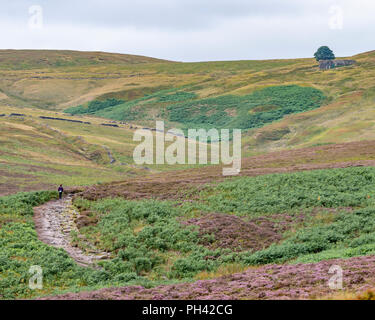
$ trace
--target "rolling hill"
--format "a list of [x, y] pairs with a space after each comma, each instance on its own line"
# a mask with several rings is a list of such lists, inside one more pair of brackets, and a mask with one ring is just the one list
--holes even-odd
[[[169, 126], [187, 127], [196, 126], [239, 126], [244, 129], [249, 129], [246, 140], [247, 150], [283, 148], [373, 138], [374, 66], [375, 52], [364, 53], [350, 58], [357, 61], [356, 65], [320, 72], [314, 59], [180, 63], [135, 56], [99, 53], [91, 53], [67, 51], [1, 51], [1, 65], [9, 65], [13, 68], [1, 68], [0, 89], [0, 103], [5, 106], [39, 108], [56, 111], [71, 110], [79, 106], [84, 110], [89, 103], [98, 100], [116, 99], [124, 102], [89, 114], [115, 120], [136, 122], [151, 127], [156, 119], [164, 119]], [[302, 105], [294, 104], [285, 96], [284, 101], [277, 101], [279, 86], [297, 86], [303, 90], [317, 90], [326, 98], [317, 103], [313, 97]], [[248, 118], [247, 124], [236, 122], [236, 117], [245, 122], [244, 117]], [[256, 128], [260, 123], [267, 124], [263, 129]], [[67, 60], [66, 64], [57, 62]], [[284, 105], [284, 109], [277, 106]]]
[[[344, 290], [339, 292], [343, 297], [372, 298], [374, 289], [375, 219], [375, 51], [349, 57], [357, 62], [353, 65], [321, 72], [313, 59], [182, 63], [129, 55], [66, 51], [6, 51], [0, 53], [0, 299], [47, 297], [51, 299], [316, 299], [339, 296], [327, 286], [330, 265], [338, 265], [345, 269]], [[156, 120], [164, 120], [167, 128], [242, 128], [242, 170], [238, 177], [224, 177], [220, 166], [158, 165], [136, 166], [132, 158], [134, 129], [145, 127], [153, 128]], [[43, 266], [44, 288], [32, 290], [27, 286], [29, 268], [33, 265]], [[63, 201], [56, 200], [56, 185], [61, 183], [66, 187], [66, 196]]]
[[[243, 128], [243, 157], [257, 155], [265, 152], [338, 143], [375, 139], [374, 76], [375, 51], [351, 57], [357, 61], [355, 65], [321, 72], [313, 59], [181, 63], [128, 55], [92, 52], [13, 50], [2, 50], [0, 54], [0, 114], [5, 114], [0, 120], [2, 128], [0, 154], [4, 174], [1, 179], [2, 193], [46, 187], [60, 182], [72, 185], [88, 184], [123, 179], [129, 175], [148, 174], [150, 168], [132, 168], [132, 154], [135, 144], [132, 140], [133, 131], [138, 126], [154, 127], [156, 120], [165, 120], [166, 127], [193, 128]], [[75, 119], [79, 122], [67, 122], [40, 118], [40, 116]], [[100, 124], [116, 121], [121, 128], [104, 127]], [[13, 113], [26, 114], [26, 117], [9, 117]], [[112, 165], [107, 152], [116, 160]], [[163, 166], [152, 170], [166, 170]]]

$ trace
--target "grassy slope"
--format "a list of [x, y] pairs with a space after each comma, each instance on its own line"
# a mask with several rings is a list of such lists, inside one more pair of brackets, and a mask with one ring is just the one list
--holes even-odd
[[[100, 125], [103, 121], [87, 118], [79, 118], [79, 120], [88, 121], [92, 124], [81, 124], [52, 120], [41, 120], [39, 116], [59, 117], [54, 113], [46, 111], [42, 112], [31, 109], [19, 109], [4, 107], [2, 111], [8, 115], [13, 112], [22, 112], [28, 117], [11, 117], [7, 116], [0, 118], [0, 139], [1, 143], [0, 152], [0, 194], [8, 194], [23, 190], [35, 190], [48, 189], [60, 183], [71, 186], [83, 185], [123, 179], [132, 175], [143, 174], [150, 172], [132, 166], [132, 151], [135, 145], [132, 139], [132, 132], [127, 127], [119, 128], [105, 127]], [[115, 164], [110, 164], [110, 159], [107, 151], [108, 149], [116, 160]]]
[[[132, 140], [132, 132], [128, 127], [121, 130], [94, 125], [85, 125], [38, 119], [39, 115], [68, 117], [59, 113], [66, 108], [97, 99], [114, 98], [135, 101], [147, 95], [165, 96], [164, 92], [174, 92], [179, 88], [194, 93], [197, 100], [225, 95], [242, 96], [250, 94], [256, 90], [271, 86], [292, 84], [317, 88], [329, 97], [324, 106], [314, 110], [287, 116], [280, 120], [257, 129], [252, 129], [243, 135], [243, 156], [251, 156], [271, 151], [333, 143], [375, 139], [374, 121], [375, 111], [373, 104], [375, 98], [374, 81], [375, 51], [353, 57], [358, 61], [357, 65], [324, 72], [318, 71], [316, 62], [311, 59], [185, 63], [170, 62], [143, 57], [113, 54], [64, 51], [0, 51], [0, 100], [0, 113], [19, 112], [34, 116], [25, 122], [9, 117], [0, 118], [0, 124], [2, 128], [0, 152], [2, 193], [10, 193], [21, 190], [49, 187], [59, 182], [71, 185], [88, 184], [122, 179], [130, 175], [145, 174], [150, 172], [119, 164], [132, 164], [131, 156], [135, 144]], [[136, 121], [143, 125], [153, 126], [153, 119], [159, 118], [168, 104], [164, 103], [142, 106], [141, 102], [136, 108]], [[101, 155], [102, 161], [93, 161], [78, 152], [79, 142], [75, 145], [75, 151], [63, 141], [82, 136], [91, 153], [97, 150]], [[108, 166], [109, 159], [102, 146], [109, 147], [117, 161], [114, 165]], [[45, 124], [69, 137], [51, 139], [51, 134]], [[98, 125], [106, 120], [87, 117], [75, 117]]]
[[[352, 57], [358, 61], [357, 65], [324, 72], [318, 70], [316, 62], [312, 59], [185, 63], [166, 62], [139, 57], [112, 55], [110, 59], [91, 53], [62, 52], [63, 58], [56, 58], [57, 52], [22, 52], [12, 53], [15, 60], [10, 68], [1, 67], [0, 91], [3, 105], [39, 107], [60, 110], [96, 99], [114, 97], [129, 100], [140, 98], [145, 94], [151, 94], [160, 90], [184, 87], [197, 95], [198, 99], [231, 94], [243, 96], [268, 86], [293, 84], [312, 87], [322, 90], [329, 99], [325, 106], [302, 114], [292, 115], [262, 129], [255, 129], [249, 132], [244, 140], [249, 155], [258, 151], [335, 142], [351, 141], [374, 138], [374, 112], [373, 103], [375, 94], [373, 83], [375, 74], [374, 69], [375, 51]], [[148, 120], [162, 117], [165, 104], [153, 106], [146, 110], [140, 107], [135, 111], [144, 115], [139, 119], [151, 126], [154, 121]], [[32, 55], [41, 56], [40, 60], [22, 57]], [[15, 65], [20, 69], [22, 59], [26, 60], [23, 69], [15, 70]], [[56, 61], [65, 60], [69, 62], [60, 66]]]
[[[133, 163], [133, 151], [138, 142], [133, 141], [133, 134], [137, 127], [129, 124], [125, 125], [119, 124], [118, 128], [100, 125], [104, 123], [110, 124], [106, 120], [90, 117], [72, 117], [56, 112], [28, 108], [2, 107], [1, 112], [7, 116], [0, 117], [0, 195], [11, 194], [20, 191], [30, 191], [54, 188], [61, 183], [67, 186], [81, 186], [128, 179], [133, 176], [140, 176], [162, 171], [176, 169], [176, 166], [158, 165], [138, 166]], [[90, 124], [84, 124], [38, 118], [41, 116], [53, 117], [90, 122]], [[8, 116], [13, 113], [25, 114], [25, 117]], [[108, 150], [115, 162], [111, 163]], [[184, 168], [193, 166], [179, 166]]]

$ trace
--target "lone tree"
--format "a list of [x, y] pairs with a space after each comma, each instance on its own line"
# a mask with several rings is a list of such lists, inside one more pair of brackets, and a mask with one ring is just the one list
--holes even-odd
[[335, 58], [335, 56], [333, 52], [330, 48], [326, 46], [321, 46], [314, 55], [317, 61], [326, 60], [334, 60]]

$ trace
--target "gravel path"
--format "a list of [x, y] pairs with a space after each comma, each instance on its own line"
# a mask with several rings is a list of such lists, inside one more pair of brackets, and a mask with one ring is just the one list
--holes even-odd
[[43, 242], [58, 248], [63, 248], [80, 266], [95, 266], [95, 262], [99, 260], [108, 258], [109, 254], [105, 252], [101, 252], [95, 248], [90, 243], [86, 242], [88, 248], [85, 252], [79, 248], [72, 245], [71, 242], [71, 232], [74, 231], [79, 235], [79, 231], [74, 221], [79, 217], [79, 213], [72, 204], [72, 198], [70, 194], [63, 199], [59, 200], [51, 201], [41, 206], [34, 208], [34, 220], [38, 238]]

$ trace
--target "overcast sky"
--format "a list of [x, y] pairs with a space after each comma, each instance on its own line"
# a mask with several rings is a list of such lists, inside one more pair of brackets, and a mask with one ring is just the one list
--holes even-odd
[[179, 61], [199, 61], [311, 57], [320, 45], [329, 45], [338, 56], [348, 56], [358, 53], [375, 49], [374, 37], [375, 31], [375, 0], [369, 0], [209, 0], [92, 0], [88, 1], [80, 0], [0, 0], [0, 48], [5, 49], [65, 49], [91, 51], [103, 51], [136, 54]]

